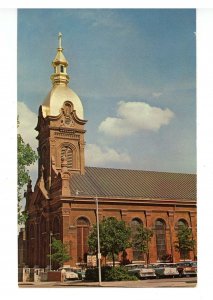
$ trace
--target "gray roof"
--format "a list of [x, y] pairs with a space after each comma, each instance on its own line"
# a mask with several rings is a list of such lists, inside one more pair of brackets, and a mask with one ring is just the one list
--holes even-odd
[[145, 171], [138, 170], [118, 169], [91, 167], [85, 167], [85, 175], [75, 175], [71, 177], [70, 184], [73, 196], [76, 192], [76, 190], [80, 191], [80, 195], [85, 195], [92, 196], [96, 195], [100, 197], [112, 197], [131, 198], [174, 199], [186, 199], [196, 200], [196, 174], [172, 173], [165, 172]]

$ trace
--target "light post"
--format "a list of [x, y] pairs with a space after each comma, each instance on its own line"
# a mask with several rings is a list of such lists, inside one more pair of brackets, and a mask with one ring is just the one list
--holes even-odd
[[53, 234], [50, 230], [50, 272], [52, 267], [51, 265], [52, 261], [51, 258], [52, 252], [51, 254], [52, 250], [51, 252], [52, 249], [51, 248], [52, 236]]
[[98, 262], [99, 278], [99, 285], [101, 285], [101, 258], [100, 245], [99, 230], [99, 221], [98, 206], [98, 201], [97, 194], [95, 199], [96, 203], [96, 211], [97, 227], [97, 233], [98, 249]]

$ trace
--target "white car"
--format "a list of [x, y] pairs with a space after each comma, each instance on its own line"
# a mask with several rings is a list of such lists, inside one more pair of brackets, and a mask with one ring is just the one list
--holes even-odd
[[65, 272], [65, 280], [77, 280], [78, 278], [78, 274], [74, 272], [72, 268], [67, 267], [63, 267], [58, 269], [60, 270], [59, 271], [65, 270], [66, 274]]
[[158, 263], [154, 264], [151, 264], [150, 267], [152, 267], [155, 271], [156, 276], [157, 278], [170, 277], [175, 277], [179, 276], [179, 273], [177, 269], [177, 264], [173, 263]]
[[134, 275], [140, 279], [151, 278], [156, 278], [156, 275], [154, 269], [149, 267], [148, 268], [144, 265], [140, 264], [127, 264], [129, 265], [125, 265], [125, 267], [128, 271], [128, 273]]

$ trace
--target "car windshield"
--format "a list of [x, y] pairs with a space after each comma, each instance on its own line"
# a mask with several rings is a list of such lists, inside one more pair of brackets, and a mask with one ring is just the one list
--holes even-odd
[[67, 272], [73, 272], [73, 269], [69, 268], [68, 268], [64, 267], [66, 268], [61, 268], [58, 270], [63, 270], [63, 269]]
[[133, 269], [144, 268], [144, 265], [139, 265], [134, 264], [130, 265], [126, 265], [125, 267], [128, 269]]

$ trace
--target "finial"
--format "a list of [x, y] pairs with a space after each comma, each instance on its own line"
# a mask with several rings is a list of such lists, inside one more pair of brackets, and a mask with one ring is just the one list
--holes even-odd
[[58, 37], [59, 43], [59, 47], [57, 48], [62, 48], [62, 34], [63, 33], [59, 32]]

